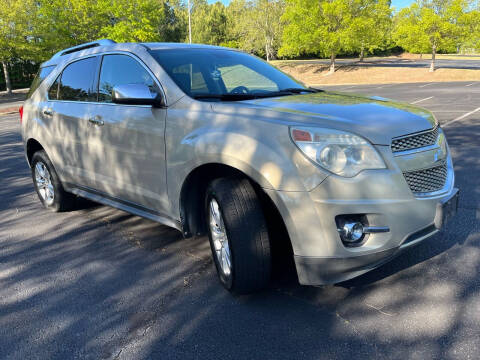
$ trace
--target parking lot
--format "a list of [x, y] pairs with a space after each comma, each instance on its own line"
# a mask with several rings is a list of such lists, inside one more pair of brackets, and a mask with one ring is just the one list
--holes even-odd
[[89, 205], [73, 212], [54, 214], [44, 211], [36, 197], [24, 155], [20, 137], [18, 115], [0, 115], [0, 358], [5, 359], [271, 359], [369, 359], [373, 358], [404, 359], [476, 359], [480, 351], [480, 96], [480, 82], [329, 86], [324, 89], [385, 97], [423, 106], [432, 111], [444, 128], [453, 154], [456, 173], [456, 186], [461, 189], [459, 212], [444, 232], [436, 235], [387, 264], [354, 280], [327, 287], [300, 287], [291, 273], [276, 277], [267, 291], [256, 295], [236, 297], [229, 294], [219, 285], [206, 238], [183, 240], [180, 233], [150, 221], [108, 207]]

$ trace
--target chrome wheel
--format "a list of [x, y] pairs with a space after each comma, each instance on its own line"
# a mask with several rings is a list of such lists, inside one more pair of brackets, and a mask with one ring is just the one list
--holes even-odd
[[213, 197], [209, 204], [209, 223], [212, 241], [214, 249], [214, 255], [224, 275], [228, 277], [231, 273], [231, 255], [227, 236], [223, 219], [217, 202]]
[[53, 204], [55, 195], [50, 173], [46, 166], [42, 161], [36, 162], [34, 175], [35, 175], [36, 186], [41, 197], [46, 204], [49, 205]]

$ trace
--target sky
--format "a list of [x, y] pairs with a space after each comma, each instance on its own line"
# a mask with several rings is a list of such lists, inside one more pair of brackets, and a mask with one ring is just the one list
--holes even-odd
[[[392, 0], [392, 7], [395, 7], [397, 10], [408, 6], [415, 1], [413, 0]], [[224, 3], [226, 6], [231, 1], [229, 0], [208, 0], [209, 3], [214, 3], [218, 1], [220, 1]]]
[[413, 4], [414, 0], [392, 0], [392, 7], [396, 7], [394, 8], [399, 9], [406, 7], [408, 7], [412, 2]]

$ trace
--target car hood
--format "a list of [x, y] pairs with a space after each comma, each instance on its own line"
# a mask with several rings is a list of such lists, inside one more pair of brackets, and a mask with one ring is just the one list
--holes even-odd
[[[277, 120], [294, 125], [309, 126], [320, 126], [353, 132], [366, 138], [374, 144], [385, 145], [390, 145], [392, 138], [421, 131], [430, 129], [436, 124], [436, 120], [429, 111], [405, 103], [401, 103], [378, 97], [368, 97], [330, 92], [317, 93], [251, 100], [233, 103], [237, 114], [243, 112], [240, 108], [256, 112], [259, 117], [265, 112], [270, 113], [267, 117], [271, 118], [274, 111]], [[224, 107], [220, 103], [218, 107]]]

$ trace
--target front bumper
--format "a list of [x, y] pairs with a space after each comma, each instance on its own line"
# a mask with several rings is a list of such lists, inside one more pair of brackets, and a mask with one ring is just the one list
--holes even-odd
[[378, 267], [393, 259], [407, 249], [434, 235], [441, 230], [432, 225], [409, 236], [400, 247], [380, 251], [364, 255], [343, 258], [339, 257], [318, 257], [294, 256], [298, 277], [300, 283], [306, 285], [321, 285], [337, 283], [348, 280], [361, 275]]
[[[456, 195], [458, 191], [453, 185], [453, 169], [449, 158], [451, 177], [448, 187], [442, 191], [428, 196], [416, 197], [409, 188], [401, 171], [393, 165], [384, 170], [365, 171], [350, 179], [331, 176], [311, 192], [287, 192], [267, 190], [283, 217], [292, 243], [299, 282], [306, 285], [320, 285], [341, 282], [360, 275], [381, 265], [399, 254], [404, 250], [439, 232], [439, 205]], [[361, 247], [344, 247], [339, 235], [335, 221], [336, 215], [359, 214], [365, 215], [370, 226], [388, 227], [390, 232], [370, 234]]]
[[389, 261], [399, 253], [399, 248], [396, 248], [359, 256], [343, 258], [337, 257], [316, 257], [294, 256], [298, 277], [300, 283], [306, 285], [318, 285], [331, 284], [345, 281], [363, 274]]

